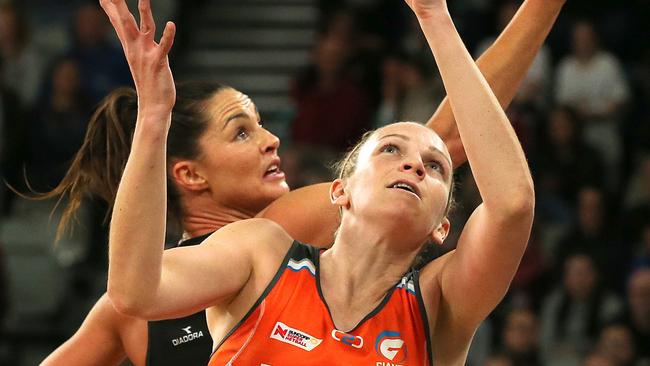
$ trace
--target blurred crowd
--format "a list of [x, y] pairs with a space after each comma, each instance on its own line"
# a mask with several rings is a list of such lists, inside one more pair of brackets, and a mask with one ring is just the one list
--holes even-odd
[[[536, 184], [536, 216], [530, 243], [506, 299], [478, 330], [467, 362], [472, 365], [606, 365], [617, 366], [650, 365], [650, 0], [576, 2], [569, 0], [545, 46], [540, 52], [507, 113], [525, 149]], [[331, 179], [330, 163], [366, 130], [397, 121], [427, 122], [446, 93], [418, 24], [400, 0], [322, 0], [318, 37], [314, 41], [311, 63], [295, 77], [291, 84], [292, 119], [285, 121], [288, 138], [282, 145], [283, 163], [291, 188]], [[99, 6], [78, 0], [49, 13], [59, 18], [44, 25], [20, 3], [0, 2], [0, 171], [4, 180], [18, 190], [27, 191], [26, 180], [34, 191], [49, 191], [60, 181], [75, 151], [80, 147], [94, 104], [116, 87], [132, 84], [128, 67]], [[450, 10], [469, 49], [478, 57], [495, 39], [515, 13], [521, 2], [510, 0], [449, 1]], [[467, 165], [457, 170], [456, 208], [452, 215], [452, 233], [442, 251], [454, 249], [457, 234], [480, 199]], [[94, 202], [88, 212], [91, 221], [90, 250], [76, 265], [91, 264], [98, 273], [105, 269], [106, 238], [102, 204]], [[4, 186], [0, 190], [1, 217], [11, 219], [19, 198]], [[0, 242], [0, 318], [6, 309], [6, 279]], [[169, 17], [181, 16], [183, 5], [169, 6]], [[177, 52], [172, 62], [183, 57]]]

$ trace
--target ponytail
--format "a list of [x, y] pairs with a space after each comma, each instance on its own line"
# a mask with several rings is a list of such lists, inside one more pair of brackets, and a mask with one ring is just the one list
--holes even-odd
[[[62, 217], [57, 228], [55, 241], [59, 240], [63, 234], [72, 232], [72, 223], [76, 218], [76, 214], [84, 198], [88, 196], [96, 196], [107, 202], [109, 207], [113, 206], [118, 186], [131, 149], [131, 144], [137, 116], [137, 94], [132, 88], [119, 88], [114, 91], [104, 98], [90, 119], [82, 146], [76, 154], [62, 181], [51, 191], [44, 193], [36, 193], [30, 196], [19, 194], [28, 199], [44, 200], [58, 197], [55, 210], [65, 198], [66, 202]], [[106, 215], [110, 214], [110, 208]]]

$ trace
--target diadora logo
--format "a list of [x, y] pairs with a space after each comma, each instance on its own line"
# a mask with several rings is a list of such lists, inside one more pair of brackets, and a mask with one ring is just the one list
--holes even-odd
[[190, 342], [202, 337], [203, 337], [203, 333], [202, 331], [194, 332], [191, 331], [192, 326], [187, 326], [189, 327], [181, 328], [186, 334], [177, 338], [172, 339], [172, 343], [175, 347], [180, 345], [184, 343]]
[[287, 326], [281, 322], [277, 322], [272, 331], [270, 338], [278, 340], [282, 342], [287, 343], [305, 350], [310, 351], [317, 347], [322, 341], [304, 332]]
[[358, 349], [363, 348], [363, 338], [359, 336], [355, 336], [347, 333], [342, 332], [338, 330], [334, 329], [331, 334], [332, 338], [342, 343]]
[[407, 349], [405, 343], [400, 337], [400, 333], [395, 331], [384, 331], [377, 336], [375, 343], [375, 349], [377, 353], [396, 364], [403, 362], [406, 358], [407, 354]]

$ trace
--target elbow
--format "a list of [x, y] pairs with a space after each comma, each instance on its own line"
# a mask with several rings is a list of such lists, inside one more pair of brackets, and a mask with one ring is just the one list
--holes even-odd
[[508, 217], [519, 219], [527, 219], [532, 221], [534, 215], [535, 205], [535, 197], [534, 188], [531, 180], [529, 184], [524, 185], [515, 190], [508, 198], [508, 202], [505, 213]]
[[107, 291], [107, 295], [116, 311], [124, 315], [132, 317], [145, 318], [147, 317], [147, 305], [141, 300], [143, 299], [130, 295], [124, 291], [117, 289], [109, 284]]

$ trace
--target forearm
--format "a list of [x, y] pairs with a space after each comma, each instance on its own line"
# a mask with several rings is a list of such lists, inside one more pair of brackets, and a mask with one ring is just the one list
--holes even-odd
[[450, 100], [450, 104], [457, 122], [458, 130], [485, 206], [494, 210], [511, 209], [510, 205], [519, 204], [519, 198], [526, 201], [532, 194], [532, 181], [523, 152], [516, 136], [503, 110], [488, 84], [463, 44], [446, 9], [423, 15], [418, 14], [418, 19], [434, 55]]
[[166, 137], [170, 114], [164, 115], [139, 113], [131, 151], [116, 197], [110, 230], [109, 269], [108, 292], [111, 299], [118, 310], [130, 313], [133, 308], [139, 308], [153, 301], [158, 287], [160, 283], [166, 219]]
[[[511, 102], [551, 29], [566, 0], [526, 0], [505, 29], [492, 46], [486, 50], [476, 62], [481, 72], [489, 84], [502, 107], [506, 108]], [[442, 103], [426, 125], [433, 129], [451, 146], [452, 159], [456, 167], [467, 161], [460, 142], [455, 120], [448, 97]]]
[[124, 324], [127, 318], [117, 313], [108, 299], [103, 295], [92, 309], [77, 332], [69, 339], [48, 356], [40, 365], [45, 366], [53, 366], [62, 365], [67, 366], [82, 365], [119, 365], [125, 360], [126, 355], [120, 330], [120, 325]]

